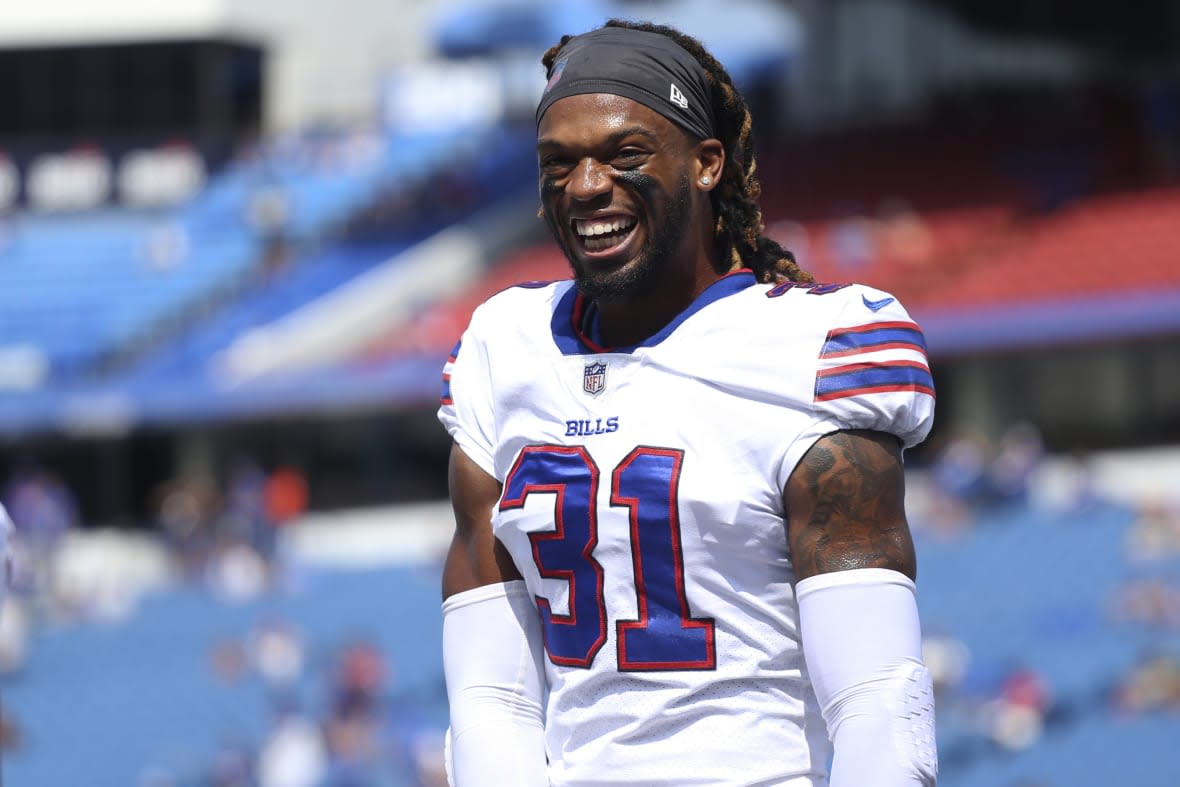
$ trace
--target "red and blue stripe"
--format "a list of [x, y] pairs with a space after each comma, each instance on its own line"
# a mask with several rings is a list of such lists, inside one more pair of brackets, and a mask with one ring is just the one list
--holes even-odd
[[458, 354], [460, 350], [462, 342], [460, 338], [448, 356], [446, 364], [448, 370], [445, 370], [442, 376], [442, 385], [440, 399], [441, 405], [448, 406], [454, 404], [451, 391], [451, 375], [449, 367], [456, 362]]
[[820, 353], [820, 360], [847, 358], [888, 350], [905, 350], [917, 353], [920, 359], [894, 358], [868, 361], [860, 360], [821, 370], [816, 375], [814, 400], [818, 402], [869, 394], [907, 391], [935, 396], [932, 376], [926, 361], [926, 343], [920, 328], [914, 323], [906, 321], [891, 321], [834, 329], [829, 332]]
[[875, 323], [853, 327], [833, 329], [829, 333], [819, 355], [821, 359], [843, 357], [856, 354], [893, 349], [906, 349], [918, 351], [924, 356], [926, 352], [925, 338], [916, 323], [905, 321]]
[[905, 391], [935, 395], [931, 373], [925, 364], [907, 359], [883, 362], [869, 362], [844, 365], [821, 371], [816, 376], [815, 401], [825, 401], [865, 394]]

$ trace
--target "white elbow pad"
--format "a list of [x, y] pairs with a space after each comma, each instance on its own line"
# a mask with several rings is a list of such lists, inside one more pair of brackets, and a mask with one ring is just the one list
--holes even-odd
[[443, 604], [443, 654], [450, 713], [448, 770], [454, 787], [547, 787], [544, 729], [544, 689], [543, 640], [539, 615], [523, 581], [512, 582], [483, 586], [449, 597]]
[[869, 568], [820, 574], [800, 581], [796, 587], [803, 644], [808, 671], [835, 750], [830, 787], [849, 787], [872, 784], [876, 787], [924, 787], [935, 783], [937, 771], [932, 680], [921, 658], [921, 639], [914, 583], [907, 576], [893, 570]]

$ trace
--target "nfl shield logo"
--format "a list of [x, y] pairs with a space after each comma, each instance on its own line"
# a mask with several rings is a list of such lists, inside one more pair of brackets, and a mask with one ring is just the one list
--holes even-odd
[[598, 396], [605, 388], [605, 382], [607, 366], [606, 362], [596, 362], [585, 365], [584, 369], [583, 386], [584, 392], [592, 396]]

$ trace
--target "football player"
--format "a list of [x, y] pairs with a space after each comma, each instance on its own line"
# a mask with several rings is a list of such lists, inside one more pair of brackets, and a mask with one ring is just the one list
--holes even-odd
[[933, 785], [937, 771], [930, 676], [921, 660], [915, 558], [904, 510], [903, 450], [925, 439], [933, 417], [934, 394], [922, 332], [892, 295], [869, 287], [817, 284], [779, 245], [763, 236], [749, 110], [724, 68], [695, 40], [667, 27], [612, 21], [599, 30], [564, 39], [543, 57], [549, 79], [536, 113], [541, 212], [573, 270], [573, 280], [509, 288], [481, 305], [446, 365], [440, 417], [453, 438], [449, 480], [457, 527], [444, 570], [444, 657], [451, 716], [451, 772], [457, 787], [520, 785], [772, 785], [852, 787]]

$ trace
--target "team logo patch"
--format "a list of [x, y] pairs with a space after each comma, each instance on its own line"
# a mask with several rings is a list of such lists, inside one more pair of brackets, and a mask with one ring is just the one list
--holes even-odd
[[555, 63], [552, 71], [544, 90], [547, 94], [560, 80], [567, 62], [568, 58], [564, 58]]
[[684, 109], [688, 109], [688, 100], [678, 87], [673, 82], [671, 85], [669, 101]]
[[602, 393], [605, 389], [607, 365], [605, 362], [597, 362], [586, 364], [584, 368], [583, 385], [583, 391], [589, 395], [595, 397]]

